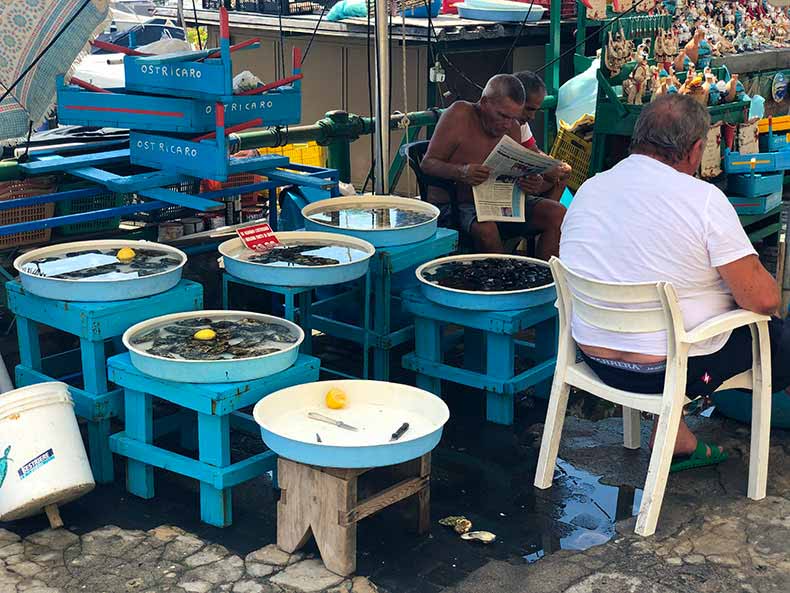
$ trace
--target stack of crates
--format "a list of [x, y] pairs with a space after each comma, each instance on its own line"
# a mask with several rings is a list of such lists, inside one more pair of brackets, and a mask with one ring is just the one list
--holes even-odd
[[268, 155], [273, 154], [287, 156], [291, 162], [306, 165], [322, 168], [326, 166], [326, 148], [317, 144], [314, 140], [306, 143], [296, 143], [274, 148], [260, 148], [256, 151], [262, 155]]
[[784, 172], [774, 173], [756, 173], [730, 174], [727, 181], [728, 195], [730, 201], [739, 215], [748, 215], [763, 214], [771, 211], [781, 204], [784, 178]]

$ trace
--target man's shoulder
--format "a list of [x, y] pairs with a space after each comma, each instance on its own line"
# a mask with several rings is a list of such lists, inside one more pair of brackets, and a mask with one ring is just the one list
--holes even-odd
[[466, 101], [455, 101], [450, 107], [445, 110], [443, 115], [444, 117], [459, 118], [467, 118], [475, 115], [475, 111], [474, 104]]

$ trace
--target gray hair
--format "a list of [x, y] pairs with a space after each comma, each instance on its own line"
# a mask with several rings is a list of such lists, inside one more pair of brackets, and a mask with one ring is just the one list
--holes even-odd
[[522, 84], [524, 87], [526, 98], [535, 93], [546, 93], [546, 86], [543, 80], [534, 72], [527, 70], [515, 73], [514, 75]]
[[523, 86], [519, 79], [510, 74], [498, 74], [489, 79], [482, 93], [482, 97], [489, 99], [498, 99], [507, 98], [520, 105], [523, 105], [525, 101], [525, 91]]
[[634, 128], [631, 144], [631, 152], [656, 156], [673, 165], [685, 159], [697, 141], [705, 138], [710, 127], [710, 117], [706, 108], [690, 97], [677, 94], [669, 94], [660, 97], [643, 108]]

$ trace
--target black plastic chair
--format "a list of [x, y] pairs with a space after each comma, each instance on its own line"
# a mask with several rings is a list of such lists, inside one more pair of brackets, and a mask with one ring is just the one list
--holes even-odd
[[[450, 180], [429, 175], [422, 170], [421, 163], [428, 149], [429, 141], [418, 141], [402, 145], [400, 152], [404, 156], [415, 175], [420, 193], [421, 199], [427, 201], [430, 186], [442, 189], [448, 194], [451, 211], [451, 218], [452, 228], [461, 232], [461, 247], [473, 249], [473, 241], [467, 234], [461, 231], [460, 218], [458, 203], [456, 182]], [[525, 237], [528, 255], [535, 256], [535, 236]], [[518, 243], [512, 246], [515, 251]]]

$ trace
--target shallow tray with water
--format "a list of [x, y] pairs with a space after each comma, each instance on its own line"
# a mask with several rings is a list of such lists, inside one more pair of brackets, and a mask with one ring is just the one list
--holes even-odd
[[302, 210], [305, 221], [305, 227], [309, 230], [320, 230], [348, 234], [365, 240], [377, 247], [402, 245], [424, 240], [435, 234], [439, 212], [435, 206], [415, 199], [386, 196], [361, 196], [323, 200], [309, 205]]
[[283, 286], [321, 286], [342, 283], [357, 279], [367, 272], [370, 259], [375, 252], [375, 248], [365, 241], [351, 237], [330, 233], [292, 231], [276, 233], [280, 246], [261, 252], [247, 249], [239, 238], [226, 241], [218, 249], [223, 256], [225, 268], [232, 276], [255, 283]]
[[477, 310], [515, 310], [543, 304], [556, 298], [552, 275], [547, 263], [541, 260], [519, 256], [492, 254], [478, 254], [446, 257], [422, 265], [415, 272], [421, 283], [422, 291], [426, 298], [443, 305], [459, 308]]
[[137, 324], [124, 333], [123, 342], [129, 350], [133, 365], [140, 371], [159, 378], [180, 382], [205, 383], [243, 381], [264, 377], [291, 367], [298, 355], [298, 349], [304, 337], [303, 331], [292, 322], [273, 316], [240, 311], [199, 311], [162, 316]]
[[104, 240], [69, 243], [36, 249], [17, 258], [13, 264], [19, 272], [23, 287], [31, 293], [47, 298], [71, 301], [114, 301], [145, 297], [168, 290], [178, 283], [187, 258], [183, 252], [173, 247], [145, 241]]

